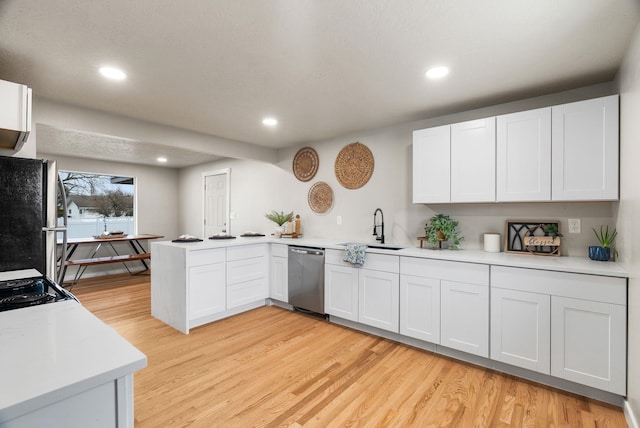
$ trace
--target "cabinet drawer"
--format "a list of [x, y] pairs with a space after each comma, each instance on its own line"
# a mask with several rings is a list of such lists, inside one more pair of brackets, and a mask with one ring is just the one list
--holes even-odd
[[204, 249], [202, 250], [193, 250], [188, 252], [188, 266], [199, 266], [209, 264], [220, 263], [225, 261], [225, 249]]
[[[364, 265], [356, 267], [358, 268], [395, 273], [399, 273], [399, 256], [388, 255], [375, 253], [366, 252], [365, 261]], [[346, 266], [352, 267], [350, 263], [343, 261], [345, 250], [329, 250], [331, 249], [325, 251], [325, 263], [330, 264]]]
[[427, 278], [432, 278], [464, 283], [489, 286], [489, 266], [481, 264], [448, 261], [418, 258], [412, 257], [400, 257], [400, 272], [404, 275], [410, 275]]
[[231, 309], [235, 307], [254, 302], [264, 299], [268, 297], [268, 282], [266, 278], [260, 278], [227, 287], [227, 310]]
[[288, 245], [284, 244], [271, 244], [271, 255], [274, 257], [288, 257]]
[[258, 257], [249, 259], [227, 262], [227, 285], [236, 284], [261, 278], [266, 278], [267, 272], [266, 257]]
[[228, 261], [240, 260], [245, 259], [257, 257], [266, 256], [267, 252], [267, 244], [258, 244], [254, 245], [238, 246], [232, 247], [228, 247], [226, 256]]
[[491, 286], [493, 287], [566, 297], [603, 302], [621, 305], [626, 305], [626, 279], [622, 278], [540, 270], [534, 269], [491, 266]]

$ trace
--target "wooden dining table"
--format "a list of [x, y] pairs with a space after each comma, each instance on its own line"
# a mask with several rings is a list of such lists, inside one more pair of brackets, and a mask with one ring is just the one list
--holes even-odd
[[[74, 286], [84, 273], [87, 267], [95, 265], [114, 263], [122, 263], [130, 274], [133, 274], [125, 262], [138, 261], [142, 262], [144, 272], [150, 268], [147, 262], [151, 257], [150, 253], [141, 243], [150, 240], [164, 238], [160, 235], [150, 234], [126, 235], [108, 235], [97, 237], [68, 239], [66, 246], [66, 255], [63, 260], [59, 260], [62, 265], [62, 273], [61, 278], [64, 279], [66, 272], [68, 266], [77, 266], [78, 268], [70, 287]], [[75, 259], [73, 257], [77, 249], [82, 245], [93, 245], [89, 258]], [[126, 242], [131, 250], [123, 254], [122, 249], [118, 250], [113, 244], [117, 242]], [[109, 256], [96, 257], [96, 253], [104, 246], [108, 247], [113, 254]]]

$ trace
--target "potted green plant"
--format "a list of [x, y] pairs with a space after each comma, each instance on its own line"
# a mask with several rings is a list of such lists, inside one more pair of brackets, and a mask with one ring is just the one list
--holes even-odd
[[617, 230], [614, 228], [612, 232], [609, 231], [609, 227], [607, 225], [606, 229], [601, 225], [599, 233], [594, 227], [592, 229], [601, 246], [589, 246], [589, 258], [593, 260], [602, 261], [609, 261], [611, 257], [611, 246], [616, 238], [617, 236]]
[[429, 223], [426, 224], [425, 231], [428, 243], [431, 243], [434, 248], [442, 248], [442, 242], [446, 241], [450, 241], [449, 249], [458, 249], [460, 243], [464, 238], [459, 233], [458, 228], [459, 222], [450, 218], [450, 216], [445, 214], [436, 214], [429, 219]]
[[555, 238], [559, 237], [563, 237], [563, 235], [559, 232], [557, 223], [548, 223], [543, 226], [543, 230], [545, 234], [545, 236], [549, 236], [553, 238], [555, 241]]
[[268, 219], [274, 222], [278, 225], [274, 235], [277, 237], [281, 236], [284, 231], [283, 225], [293, 219], [293, 212], [286, 214], [282, 211], [278, 212], [274, 210], [270, 213], [266, 213], [265, 216]]

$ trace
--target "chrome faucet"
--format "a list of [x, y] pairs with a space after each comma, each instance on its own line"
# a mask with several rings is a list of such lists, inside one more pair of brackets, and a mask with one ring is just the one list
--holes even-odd
[[[382, 210], [378, 207], [374, 212], [374, 218], [373, 235], [376, 236], [376, 240], [380, 241], [381, 245], [385, 243], [384, 230], [384, 216]], [[381, 224], [376, 224], [376, 217], [378, 212], [380, 212], [381, 220]], [[377, 232], [379, 226], [381, 229], [381, 233], [379, 236]]]

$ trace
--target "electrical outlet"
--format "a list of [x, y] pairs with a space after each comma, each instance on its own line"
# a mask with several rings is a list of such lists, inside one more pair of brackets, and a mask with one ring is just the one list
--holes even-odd
[[581, 233], [581, 220], [579, 219], [568, 219], [568, 232], [571, 233]]
[[342, 223], [342, 217], [343, 216], [339, 215], [336, 217], [337, 225], [341, 225]]

